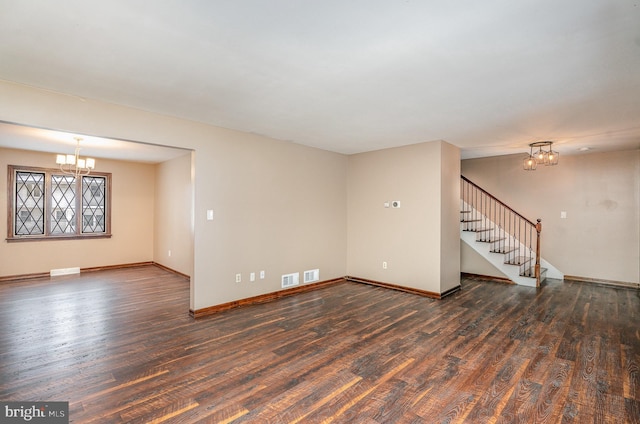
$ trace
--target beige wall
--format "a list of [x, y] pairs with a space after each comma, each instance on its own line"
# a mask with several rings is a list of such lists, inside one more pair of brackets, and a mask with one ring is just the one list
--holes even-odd
[[[40, 90], [6, 82], [0, 82], [0, 120], [80, 134], [117, 138], [192, 149], [195, 155], [193, 232], [194, 236], [194, 265], [191, 308], [198, 309], [269, 292], [280, 290], [280, 278], [283, 273], [303, 272], [308, 269], [319, 268], [322, 280], [340, 277], [346, 275], [346, 156], [254, 135], [92, 100]], [[265, 270], [267, 277], [264, 281], [248, 282], [249, 273]], [[214, 221], [206, 221], [206, 209], [214, 209]], [[235, 283], [236, 273], [242, 273], [243, 283]]]
[[[135, 163], [97, 159], [96, 171], [112, 173], [112, 237], [108, 239], [17, 242], [9, 243], [4, 240], [7, 234], [7, 189], [0, 190], [0, 233], [3, 239], [0, 245], [0, 276], [8, 276], [48, 272], [52, 269], [78, 267], [82, 268], [124, 264], [149, 261], [153, 260], [153, 248], [154, 234], [153, 230], [155, 173], [154, 166]], [[0, 187], [7, 187], [7, 165], [35, 166], [49, 168], [55, 165], [55, 156], [51, 154], [20, 150], [0, 148]]]
[[[353, 155], [349, 157], [348, 186], [348, 275], [406, 286], [436, 293], [440, 293], [459, 284], [459, 225], [457, 221], [459, 205], [459, 154], [457, 148], [438, 141]], [[384, 202], [400, 201], [401, 208], [384, 208]], [[453, 213], [453, 221], [449, 221], [448, 213]], [[387, 262], [388, 268], [383, 270], [382, 262]], [[447, 181], [454, 175], [453, 181]]]
[[[640, 150], [614, 152], [561, 155], [559, 165], [552, 167], [541, 167], [530, 173], [521, 169], [522, 155], [515, 155], [462, 161], [462, 174], [531, 219], [542, 218], [542, 256], [566, 275], [624, 282], [639, 283], [640, 277]], [[567, 211], [567, 219], [560, 219], [561, 211]], [[468, 272], [468, 264], [462, 263], [462, 270]]]
[[[196, 229], [202, 223], [195, 235], [196, 246], [203, 246], [205, 251], [196, 256], [196, 274], [215, 275], [214, 284], [196, 286], [196, 300], [210, 299], [196, 308], [281, 290], [281, 275], [319, 268], [321, 280], [343, 277], [346, 272], [346, 156], [292, 144], [239, 133], [232, 139], [196, 150], [196, 199], [204, 199], [196, 210]], [[248, 282], [251, 271], [258, 276], [263, 269], [267, 279]], [[206, 219], [206, 209], [213, 209], [215, 219], [209, 223]], [[236, 273], [242, 274], [242, 284], [235, 283]]]
[[191, 169], [192, 153], [187, 151], [183, 156], [156, 165], [155, 170], [154, 232], [154, 261], [169, 268], [187, 275], [191, 276], [193, 272], [193, 234], [192, 230], [193, 202], [193, 185], [191, 179]]
[[460, 168], [460, 150], [456, 147], [445, 142], [440, 143], [441, 149], [440, 202], [441, 229], [440, 244], [440, 263], [441, 293], [460, 285]]

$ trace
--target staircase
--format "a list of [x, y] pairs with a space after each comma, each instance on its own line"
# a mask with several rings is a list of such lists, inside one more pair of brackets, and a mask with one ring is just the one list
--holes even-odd
[[539, 287], [541, 282], [546, 278], [547, 268], [541, 267], [540, 244], [540, 234], [542, 229], [541, 220], [534, 222], [526, 218], [463, 176], [461, 176], [461, 239], [503, 273], [516, 284], [534, 287]]

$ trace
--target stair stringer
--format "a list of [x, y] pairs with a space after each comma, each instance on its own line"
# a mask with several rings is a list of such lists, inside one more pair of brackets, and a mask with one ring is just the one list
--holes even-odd
[[543, 258], [541, 256], [541, 267], [546, 268], [547, 270], [546, 276], [547, 278], [551, 278], [563, 280], [564, 278], [564, 273], [563, 273], [550, 263]]

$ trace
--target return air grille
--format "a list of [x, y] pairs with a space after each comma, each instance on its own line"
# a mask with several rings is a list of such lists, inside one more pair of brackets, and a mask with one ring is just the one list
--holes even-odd
[[315, 269], [313, 270], [309, 270], [304, 272], [304, 283], [308, 283], [318, 281], [319, 279], [319, 269]]
[[299, 283], [299, 273], [292, 273], [294, 274], [290, 274], [282, 275], [281, 286], [282, 288], [286, 288], [300, 284]]

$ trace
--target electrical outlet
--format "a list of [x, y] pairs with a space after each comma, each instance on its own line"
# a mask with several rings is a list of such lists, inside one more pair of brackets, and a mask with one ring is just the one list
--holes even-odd
[[260, 277], [260, 279], [265, 279], [265, 271], [263, 270], [261, 270], [259, 275]]
[[240, 283], [241, 281], [241, 274], [236, 274], [235, 280], [236, 278], [236, 283]]
[[387, 269], [388, 267], [388, 263], [385, 261], [382, 262], [382, 267], [383, 269]]
[[255, 272], [251, 272], [250, 275], [250, 282], [254, 282], [255, 280]]

